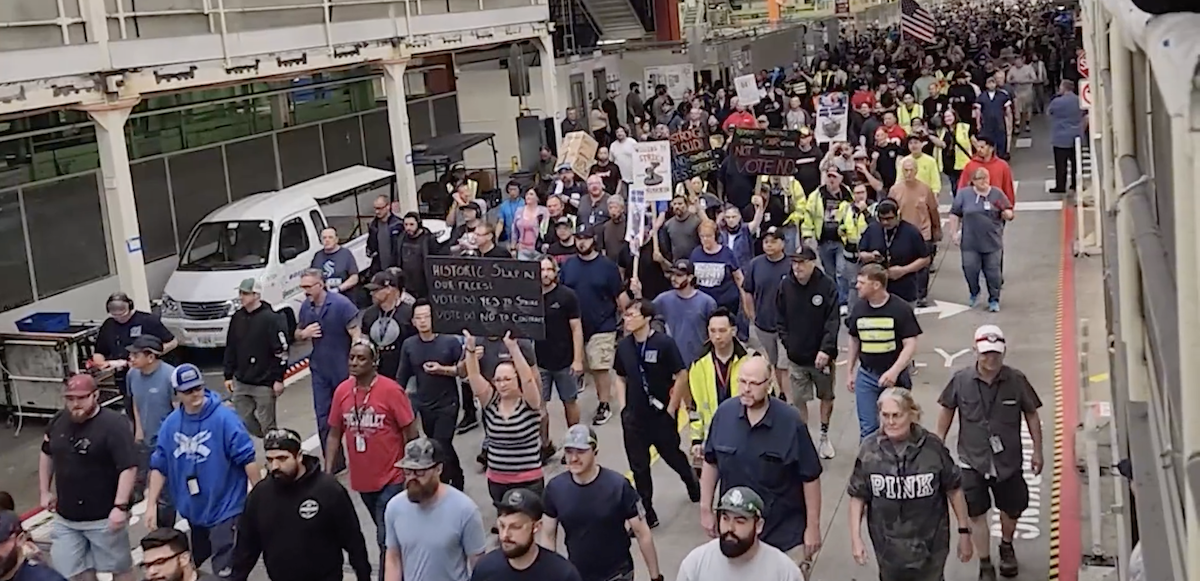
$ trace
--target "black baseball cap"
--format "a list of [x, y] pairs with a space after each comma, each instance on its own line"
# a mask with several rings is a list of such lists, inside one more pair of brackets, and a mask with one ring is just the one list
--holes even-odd
[[582, 225], [578, 230], [575, 235], [578, 238], [595, 238], [595, 228], [591, 225]]
[[505, 492], [500, 501], [496, 505], [498, 515], [503, 516], [515, 514], [524, 514], [536, 521], [541, 519], [544, 513], [544, 506], [542, 500], [537, 493], [525, 488], [515, 488]]
[[565, 226], [569, 227], [573, 226], [570, 218], [566, 216], [560, 216], [555, 222], [555, 227]]
[[385, 270], [375, 274], [370, 281], [365, 287], [368, 291], [374, 291], [386, 288], [399, 288], [399, 283], [396, 279], [395, 275], [387, 270]]
[[672, 273], [679, 273], [689, 275], [694, 275], [694, 265], [689, 259], [679, 259], [672, 264], [670, 271]]
[[20, 517], [13, 511], [4, 510], [0, 512], [0, 543], [5, 542], [14, 536], [24, 531]]
[[816, 252], [810, 247], [802, 245], [790, 254], [790, 256], [793, 260], [800, 261], [815, 261], [817, 258]]
[[785, 240], [784, 235], [781, 229], [775, 226], [771, 226], [764, 231], [761, 236], [764, 239], [769, 236], [777, 240]]
[[264, 450], [268, 451], [275, 450], [281, 450], [296, 454], [300, 453], [302, 449], [302, 440], [298, 432], [291, 429], [283, 428], [276, 428], [268, 431], [264, 436], [263, 442]]
[[150, 353], [156, 355], [161, 355], [164, 350], [164, 345], [161, 339], [153, 335], [143, 334], [134, 339], [132, 343], [125, 349], [130, 353]]

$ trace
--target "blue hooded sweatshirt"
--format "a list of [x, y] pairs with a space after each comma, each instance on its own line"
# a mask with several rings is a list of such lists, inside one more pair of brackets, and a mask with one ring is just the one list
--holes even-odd
[[[223, 406], [215, 393], [206, 390], [206, 401], [198, 414], [187, 413], [182, 406], [173, 411], [162, 423], [150, 463], [151, 468], [166, 476], [166, 492], [177, 511], [195, 527], [210, 527], [241, 514], [247, 497], [248, 483], [245, 466], [254, 462], [256, 453], [252, 439], [234, 411]], [[188, 480], [196, 478], [199, 492], [193, 495], [189, 491]]]

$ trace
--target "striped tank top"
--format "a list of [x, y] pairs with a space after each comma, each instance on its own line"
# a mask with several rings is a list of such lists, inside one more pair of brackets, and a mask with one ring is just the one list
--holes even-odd
[[[518, 403], [513, 413], [506, 418], [500, 411], [500, 394], [493, 391], [493, 395], [483, 410], [483, 421], [488, 443], [486, 449], [489, 479], [494, 480], [507, 480], [506, 476], [517, 475], [539, 477], [542, 465], [541, 458], [540, 416], [538, 411], [532, 408], [522, 398]], [[490, 477], [495, 472], [498, 478]]]

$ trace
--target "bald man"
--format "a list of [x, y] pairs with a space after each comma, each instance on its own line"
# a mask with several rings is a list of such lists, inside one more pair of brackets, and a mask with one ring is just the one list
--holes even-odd
[[358, 265], [354, 257], [350, 251], [339, 244], [338, 235], [335, 229], [327, 228], [321, 232], [322, 248], [314, 254], [310, 267], [321, 271], [328, 292], [345, 293], [355, 288], [359, 282]]

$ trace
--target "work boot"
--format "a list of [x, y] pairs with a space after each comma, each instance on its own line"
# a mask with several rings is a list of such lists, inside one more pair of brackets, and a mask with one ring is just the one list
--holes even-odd
[[1015, 554], [1015, 550], [1011, 542], [1000, 541], [999, 550], [1000, 558], [999, 571], [1000, 575], [1006, 578], [1016, 577], [1019, 570], [1018, 562]]
[[687, 480], [685, 482], [689, 499], [693, 503], [699, 503], [701, 496], [701, 491], [698, 478]]
[[996, 571], [990, 560], [984, 561], [980, 560], [979, 581], [997, 581]]
[[652, 529], [658, 527], [660, 523], [658, 516], [655, 510], [649, 506], [645, 506], [645, 519], [648, 527]]

